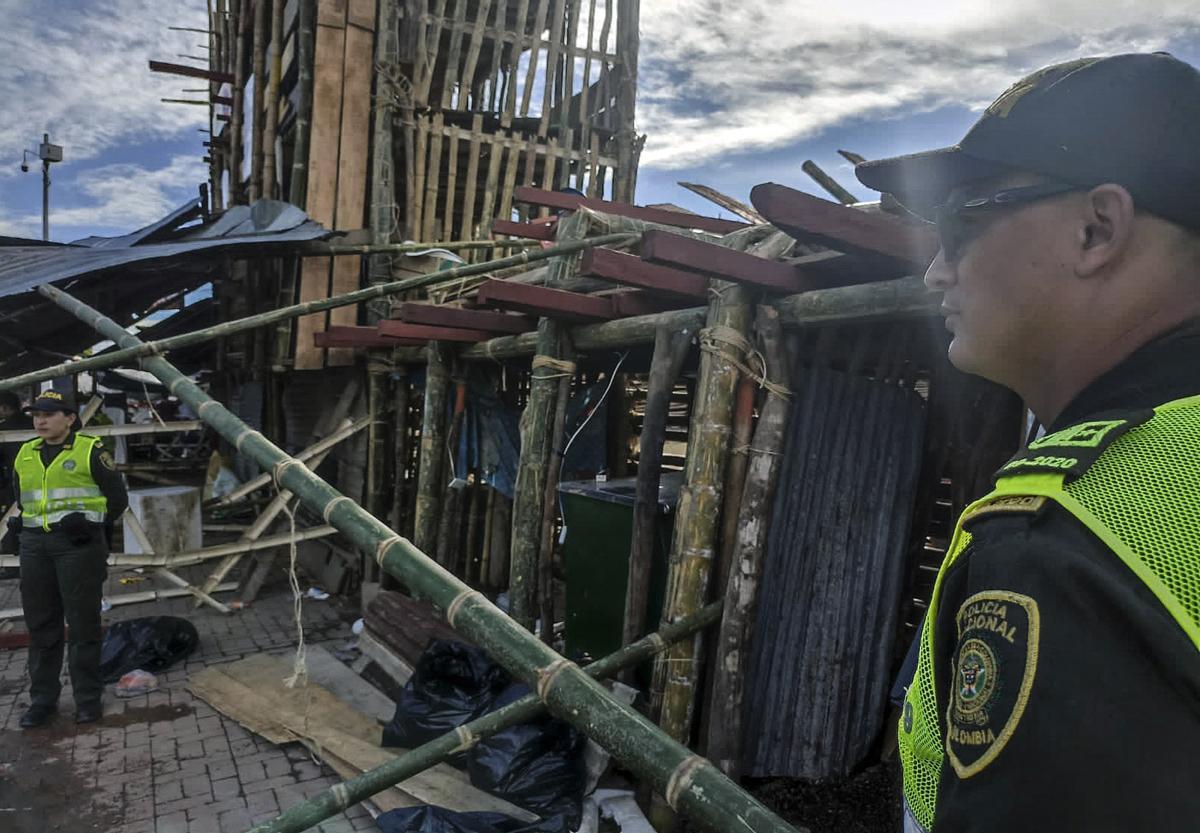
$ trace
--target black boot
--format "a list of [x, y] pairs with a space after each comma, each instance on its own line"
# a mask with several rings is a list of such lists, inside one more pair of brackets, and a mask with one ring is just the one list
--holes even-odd
[[75, 720], [77, 724], [93, 723], [101, 720], [103, 714], [101, 701], [95, 701], [78, 705], [76, 709]]
[[56, 713], [57, 709], [56, 705], [37, 704], [33, 704], [26, 711], [19, 720], [19, 726], [23, 729], [29, 729], [41, 726], [48, 722], [52, 716]]

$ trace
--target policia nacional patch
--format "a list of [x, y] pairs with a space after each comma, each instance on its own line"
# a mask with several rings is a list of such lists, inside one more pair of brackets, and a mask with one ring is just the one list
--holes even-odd
[[1037, 669], [1039, 630], [1039, 614], [1036, 601], [1029, 597], [1006, 591], [985, 591], [972, 596], [963, 603], [957, 614], [958, 649], [952, 666], [951, 692], [947, 714], [946, 753], [955, 771], [963, 780], [979, 773], [997, 758], [1016, 729], [1026, 706]]

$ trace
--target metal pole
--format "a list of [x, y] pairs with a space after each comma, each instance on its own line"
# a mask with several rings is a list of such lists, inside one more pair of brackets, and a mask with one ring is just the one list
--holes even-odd
[[[49, 189], [50, 185], [49, 172], [50, 163], [49, 159], [43, 159], [42, 165], [43, 169], [42, 232], [42, 237], [43, 241], [49, 241]], [[43, 145], [49, 145], [49, 140], [48, 133], [44, 133], [43, 138]]]
[[[668, 736], [638, 712], [618, 700], [573, 663], [562, 657], [503, 613], [497, 607], [384, 524], [245, 423], [159, 355], [145, 359], [142, 366], [163, 382], [171, 393], [194, 409], [199, 417], [272, 476], [280, 488], [292, 491], [300, 501], [368, 553], [374, 553], [378, 564], [415, 594], [441, 608], [452, 628], [480, 646], [517, 679], [529, 685], [553, 715], [567, 721], [609, 750], [615, 758], [665, 797], [670, 807], [716, 833], [797, 833], [795, 829], [723, 775], [714, 765]], [[141, 342], [113, 320], [51, 285], [42, 285], [38, 292], [122, 347], [141, 346]]]

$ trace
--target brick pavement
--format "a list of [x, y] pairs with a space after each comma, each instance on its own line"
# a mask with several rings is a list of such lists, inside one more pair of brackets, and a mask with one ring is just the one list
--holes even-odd
[[[16, 830], [86, 830], [128, 833], [239, 833], [339, 781], [330, 769], [315, 763], [300, 744], [274, 745], [253, 735], [185, 690], [188, 674], [207, 666], [262, 652], [285, 652], [295, 644], [291, 594], [280, 574], [252, 606], [227, 617], [205, 606], [195, 610], [186, 598], [116, 607], [104, 616], [106, 623], [151, 614], [189, 617], [202, 637], [198, 649], [184, 664], [159, 675], [160, 690], [133, 699], [118, 699], [106, 690], [104, 722], [76, 728], [69, 682], [66, 678], [59, 714], [48, 728], [22, 732], [17, 721], [28, 703], [25, 649], [0, 651], [0, 811], [7, 804], [21, 815]], [[309, 643], [336, 645], [347, 641], [352, 610], [341, 611], [334, 601], [305, 600], [303, 620]], [[361, 805], [313, 829], [332, 833], [377, 828]], [[16, 579], [0, 581], [0, 608], [20, 606]], [[45, 783], [57, 784], [66, 796], [58, 798], [43, 789]], [[110, 597], [132, 589], [110, 583], [106, 595]], [[58, 815], [69, 816], [69, 823], [56, 823]], [[195, 570], [192, 581], [204, 574]]]

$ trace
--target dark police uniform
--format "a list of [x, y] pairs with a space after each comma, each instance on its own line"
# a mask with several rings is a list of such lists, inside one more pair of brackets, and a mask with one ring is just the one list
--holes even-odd
[[[60, 694], [64, 644], [64, 619], [70, 630], [68, 662], [76, 708], [99, 706], [103, 688], [100, 669], [102, 587], [107, 574], [108, 546], [105, 533], [129, 505], [125, 485], [99, 440], [72, 432], [63, 444], [53, 447], [39, 438], [23, 445], [14, 464], [13, 488], [23, 513], [19, 538], [22, 602], [30, 638], [29, 659], [31, 706], [55, 707]], [[91, 481], [97, 486], [105, 507], [101, 517], [86, 511], [59, 511], [32, 518], [33, 507], [20, 497], [31, 495], [41, 484], [22, 481], [21, 470], [30, 470], [36, 454], [41, 468], [50, 472], [55, 464], [78, 471], [79, 465], [72, 456], [78, 443], [91, 443], [86, 459]]]
[[[1200, 781], [1196, 762], [1200, 743], [1200, 656], [1197, 646], [1148, 585], [1069, 512], [1051, 500], [987, 508], [965, 523], [972, 542], [944, 575], [933, 640], [935, 687], [942, 710], [937, 713], [947, 756], [941, 767], [934, 825], [935, 831], [1194, 831], [1200, 829]], [[1200, 326], [1187, 326], [1141, 349], [1084, 390], [1049, 429], [1051, 433], [1103, 416], [1138, 413], [1200, 393]], [[1200, 585], [1200, 552], [1190, 552], [1196, 581]]]

